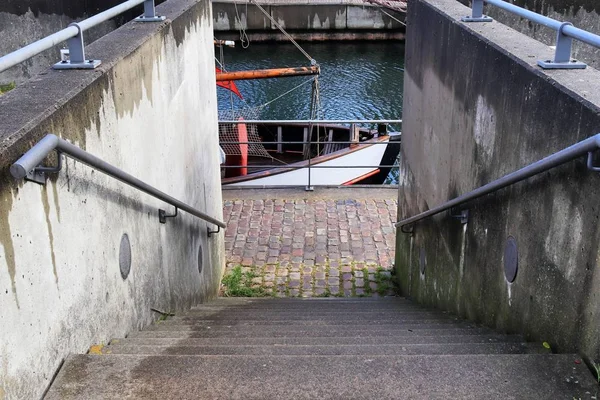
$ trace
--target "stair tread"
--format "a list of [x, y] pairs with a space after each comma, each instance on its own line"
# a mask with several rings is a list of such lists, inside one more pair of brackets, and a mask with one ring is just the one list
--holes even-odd
[[324, 329], [304, 329], [282, 330], [251, 329], [237, 330], [209, 329], [200, 331], [166, 330], [149, 330], [131, 333], [128, 337], [185, 338], [219, 337], [224, 338], [248, 338], [257, 337], [274, 338], [297, 337], [301, 336], [306, 337], [385, 337], [431, 335], [447, 336], [448, 335], [472, 335], [489, 334], [493, 332], [487, 328], [471, 328], [449, 327], [443, 325], [439, 325], [434, 328], [424, 326], [420, 328], [412, 327], [405, 328], [373, 329], [352, 330], [343, 328], [337, 329], [332, 328]]
[[378, 344], [384, 345], [397, 344], [433, 344], [456, 343], [506, 343], [523, 342], [523, 337], [519, 335], [505, 335], [494, 334], [490, 335], [453, 335], [449, 336], [429, 335], [396, 336], [382, 337], [297, 337], [275, 338], [271, 337], [263, 338], [172, 338], [154, 338], [148, 337], [138, 338], [132, 337], [124, 339], [114, 339], [109, 343], [120, 344], [130, 343], [132, 344], [166, 346], [173, 346], [180, 345], [184, 346], [199, 345], [229, 346], [242, 344], [247, 345], [355, 345]]
[[311, 399], [369, 398], [388, 399], [409, 398], [413, 399], [484, 398], [534, 398], [538, 399], [579, 398], [597, 389], [597, 384], [584, 364], [576, 364], [577, 355], [554, 355], [523, 354], [519, 355], [450, 355], [365, 356], [198, 356], [78, 355], [69, 357], [45, 399], [94, 399], [121, 398], [126, 394], [128, 398], [159, 399], [173, 398], [182, 399], [201, 398], [254, 399], [278, 399], [282, 398]]
[[462, 343], [440, 344], [405, 344], [387, 345], [381, 344], [359, 345], [236, 345], [219, 346], [209, 345], [196, 345], [190, 346], [180, 345], [162, 346], [150, 345], [112, 344], [101, 349], [103, 354], [178, 355], [368, 355], [405, 355], [428, 354], [511, 354], [540, 353], [543, 349], [542, 344], [513, 343]]

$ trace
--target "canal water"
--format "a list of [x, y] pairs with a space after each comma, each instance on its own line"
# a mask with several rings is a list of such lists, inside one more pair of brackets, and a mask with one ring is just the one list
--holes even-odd
[[[319, 79], [320, 97], [320, 119], [402, 119], [404, 52], [404, 43], [394, 41], [362, 42], [317, 42], [301, 43], [302, 48], [317, 61], [321, 68]], [[311, 85], [312, 77], [303, 76], [262, 80], [239, 81], [235, 83], [245, 99], [241, 100], [226, 89], [218, 88], [218, 104], [221, 112], [233, 109], [250, 109], [254, 111], [245, 118], [274, 119], [310, 119]], [[240, 47], [216, 49], [216, 56], [228, 71], [234, 71], [290, 67], [309, 66], [310, 62], [294, 45], [286, 43], [251, 43], [247, 50]], [[392, 130], [400, 130], [401, 126], [392, 126]], [[393, 179], [387, 183], [395, 183]]]
[[[385, 42], [319, 42], [301, 43], [302, 47], [318, 62], [321, 68], [320, 83], [321, 119], [400, 119], [402, 115], [403, 72], [404, 62], [404, 44], [399, 42], [387, 41]], [[312, 77], [281, 78], [264, 80], [240, 81], [236, 83], [244, 98], [244, 102], [233, 95], [233, 108], [256, 107], [266, 104], [280, 96], [285, 95], [260, 109], [260, 119], [308, 119], [310, 115], [311, 85], [307, 83]], [[230, 71], [287, 67], [310, 66], [309, 61], [291, 44], [267, 44], [251, 43], [247, 50], [240, 47], [222, 49], [226, 69]], [[230, 91], [218, 87], [219, 110], [227, 110], [232, 108]], [[221, 58], [217, 48], [217, 59]]]

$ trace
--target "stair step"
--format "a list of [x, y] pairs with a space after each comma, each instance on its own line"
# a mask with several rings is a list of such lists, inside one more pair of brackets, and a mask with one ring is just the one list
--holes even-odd
[[234, 330], [223, 330], [213, 329], [201, 331], [163, 330], [150, 330], [139, 332], [133, 332], [128, 336], [134, 338], [200, 338], [204, 337], [208, 338], [212, 337], [231, 338], [275, 338], [298, 337], [389, 337], [412, 336], [430, 336], [437, 335], [441, 336], [458, 335], [474, 335], [489, 334], [493, 332], [489, 329], [485, 328], [468, 328], [446, 327], [439, 325], [436, 327], [430, 327], [395, 329], [370, 329], [354, 330], [343, 328], [313, 329], [276, 330], [256, 329]]
[[220, 346], [211, 345], [203, 346], [185, 346], [179, 345], [167, 346], [115, 344], [104, 347], [102, 351], [105, 355], [114, 354], [165, 355], [295, 355], [303, 356], [308, 355], [363, 355], [367, 356], [384, 355], [414, 355], [425, 354], [430, 355], [453, 354], [514, 354], [539, 353], [544, 349], [541, 344], [537, 346], [523, 343], [463, 343], [459, 344], [422, 344], [384, 345], [378, 344], [366, 345], [268, 345], [254, 346], [250, 345]]
[[64, 399], [100, 399], [119, 398], [160, 399], [279, 399], [283, 398], [306, 399], [352, 399], [363, 398], [392, 399], [513, 398], [558, 399], [589, 398], [597, 389], [597, 384], [583, 363], [576, 365], [577, 355], [563, 355], [521, 354], [517, 355], [451, 355], [383, 356], [159, 356], [113, 355], [106, 356], [78, 355], [69, 357], [45, 398], [49, 400]]
[[369, 320], [338, 320], [334, 318], [327, 320], [306, 320], [274, 321], [251, 321], [219, 320], [213, 321], [209, 320], [187, 321], [160, 321], [152, 325], [146, 329], [153, 330], [193, 330], [220, 329], [228, 331], [235, 327], [246, 330], [253, 329], [291, 330], [306, 327], [323, 328], [330, 327], [336, 329], [343, 327], [350, 329], [375, 329], [412, 327], [418, 327], [422, 325], [435, 326], [441, 325], [446, 326], [452, 325], [461, 326], [473, 326], [475, 325], [459, 320], [455, 320], [447, 318], [431, 318], [425, 319]]
[[158, 338], [146, 337], [138, 338], [132, 337], [125, 339], [111, 339], [111, 344], [166, 346], [210, 346], [263, 345], [373, 345], [432, 344], [488, 343], [518, 343], [523, 342], [523, 337], [519, 335], [500, 335], [496, 334], [486, 335], [457, 335], [447, 336], [429, 336], [423, 335], [376, 337], [299, 337], [274, 338], [272, 337], [262, 338]]

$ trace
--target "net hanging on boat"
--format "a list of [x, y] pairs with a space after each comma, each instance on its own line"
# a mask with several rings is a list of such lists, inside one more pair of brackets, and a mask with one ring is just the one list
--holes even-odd
[[[222, 148], [226, 155], [241, 155], [242, 152], [239, 144], [232, 144], [226, 142], [240, 142], [238, 131], [238, 125], [230, 124], [225, 124], [219, 123], [219, 141]], [[260, 108], [249, 108], [230, 110], [223, 110], [219, 111], [219, 120], [228, 120], [230, 121], [242, 119], [249, 120], [258, 120], [260, 116]], [[246, 153], [250, 156], [255, 156], [268, 158], [272, 158], [262, 143], [247, 144], [248, 151]], [[256, 124], [247, 124], [247, 142], [262, 142], [258, 132], [258, 128]]]

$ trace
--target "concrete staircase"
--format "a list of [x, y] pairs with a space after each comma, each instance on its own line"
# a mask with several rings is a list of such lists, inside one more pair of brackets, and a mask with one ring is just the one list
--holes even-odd
[[45, 399], [444, 399], [526, 399], [591, 399], [599, 389], [588, 368], [573, 354], [550, 354], [539, 344], [525, 343], [521, 336], [503, 335], [454, 318], [447, 314], [422, 308], [402, 298], [368, 299], [220, 299], [164, 321], [158, 322], [145, 331], [133, 333], [126, 339], [115, 339], [97, 355], [74, 355], [68, 358]]

